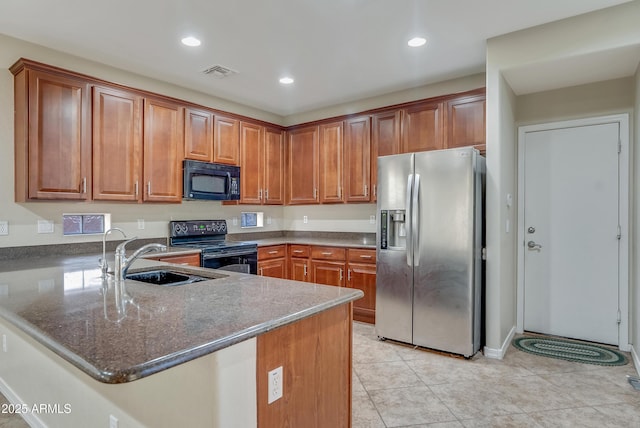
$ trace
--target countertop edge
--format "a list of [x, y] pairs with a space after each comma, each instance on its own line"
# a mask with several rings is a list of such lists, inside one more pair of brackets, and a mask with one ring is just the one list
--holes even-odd
[[108, 372], [99, 369], [74, 352], [53, 339], [23, 318], [12, 312], [0, 307], [0, 315], [15, 328], [21, 331], [35, 341], [99, 382], [109, 384], [119, 384], [137, 380], [239, 343], [280, 327], [303, 319], [324, 311], [358, 299], [364, 296], [363, 291], [353, 289], [350, 295], [341, 296], [327, 302], [242, 330], [223, 338], [189, 348], [152, 360], [114, 372]]

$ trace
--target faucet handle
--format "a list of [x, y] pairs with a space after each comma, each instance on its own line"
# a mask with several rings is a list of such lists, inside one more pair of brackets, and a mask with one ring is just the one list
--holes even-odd
[[136, 237], [131, 238], [119, 244], [116, 248], [116, 252], [120, 252], [124, 253], [125, 249], [125, 247], [127, 244], [132, 242], [138, 239], [137, 235]]

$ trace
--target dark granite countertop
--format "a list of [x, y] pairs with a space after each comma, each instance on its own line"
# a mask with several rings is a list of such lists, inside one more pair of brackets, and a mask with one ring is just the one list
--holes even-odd
[[[175, 287], [165, 287], [128, 280], [124, 282], [127, 297], [123, 300], [112, 278], [103, 280], [97, 264], [98, 255], [85, 256], [66, 256], [0, 261], [0, 316], [95, 379], [105, 383], [120, 383], [132, 381], [235, 344], [281, 326], [362, 297], [361, 291], [348, 288], [327, 286], [231, 272], [219, 272], [226, 277]], [[163, 264], [155, 261], [137, 260], [131, 270]]]

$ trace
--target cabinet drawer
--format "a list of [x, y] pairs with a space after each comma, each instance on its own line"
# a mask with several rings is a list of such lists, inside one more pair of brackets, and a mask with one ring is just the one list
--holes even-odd
[[258, 261], [278, 258], [282, 258], [286, 256], [286, 245], [274, 245], [276, 246], [258, 247]]
[[156, 256], [146, 257], [147, 259], [159, 261], [169, 263], [183, 265], [200, 266], [200, 254], [194, 253], [195, 254], [182, 255], [178, 255]]
[[354, 248], [348, 250], [348, 262], [367, 263], [376, 263], [376, 250], [370, 249], [352, 249]]
[[290, 244], [289, 251], [290, 257], [294, 257], [307, 258], [310, 256], [310, 247], [307, 245]]
[[312, 259], [329, 260], [338, 260], [342, 261], [346, 260], [346, 249], [342, 248], [335, 247], [313, 246], [311, 251]]

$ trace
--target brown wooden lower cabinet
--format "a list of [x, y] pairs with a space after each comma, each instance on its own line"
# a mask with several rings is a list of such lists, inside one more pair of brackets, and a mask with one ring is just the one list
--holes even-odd
[[276, 245], [261, 247], [258, 248], [258, 262], [257, 267], [258, 275], [284, 279], [288, 278], [286, 254], [287, 254], [286, 248], [286, 244], [281, 245]]
[[193, 253], [195, 254], [181, 255], [175, 255], [155, 256], [151, 256], [145, 257], [148, 259], [153, 260], [175, 264], [195, 266], [200, 267], [200, 254]]
[[[301, 427], [310, 428], [351, 428], [352, 327], [352, 304], [348, 303], [291, 324], [273, 330], [257, 337], [257, 416], [259, 428]], [[268, 372], [282, 366], [283, 374], [283, 397], [268, 405]]]

